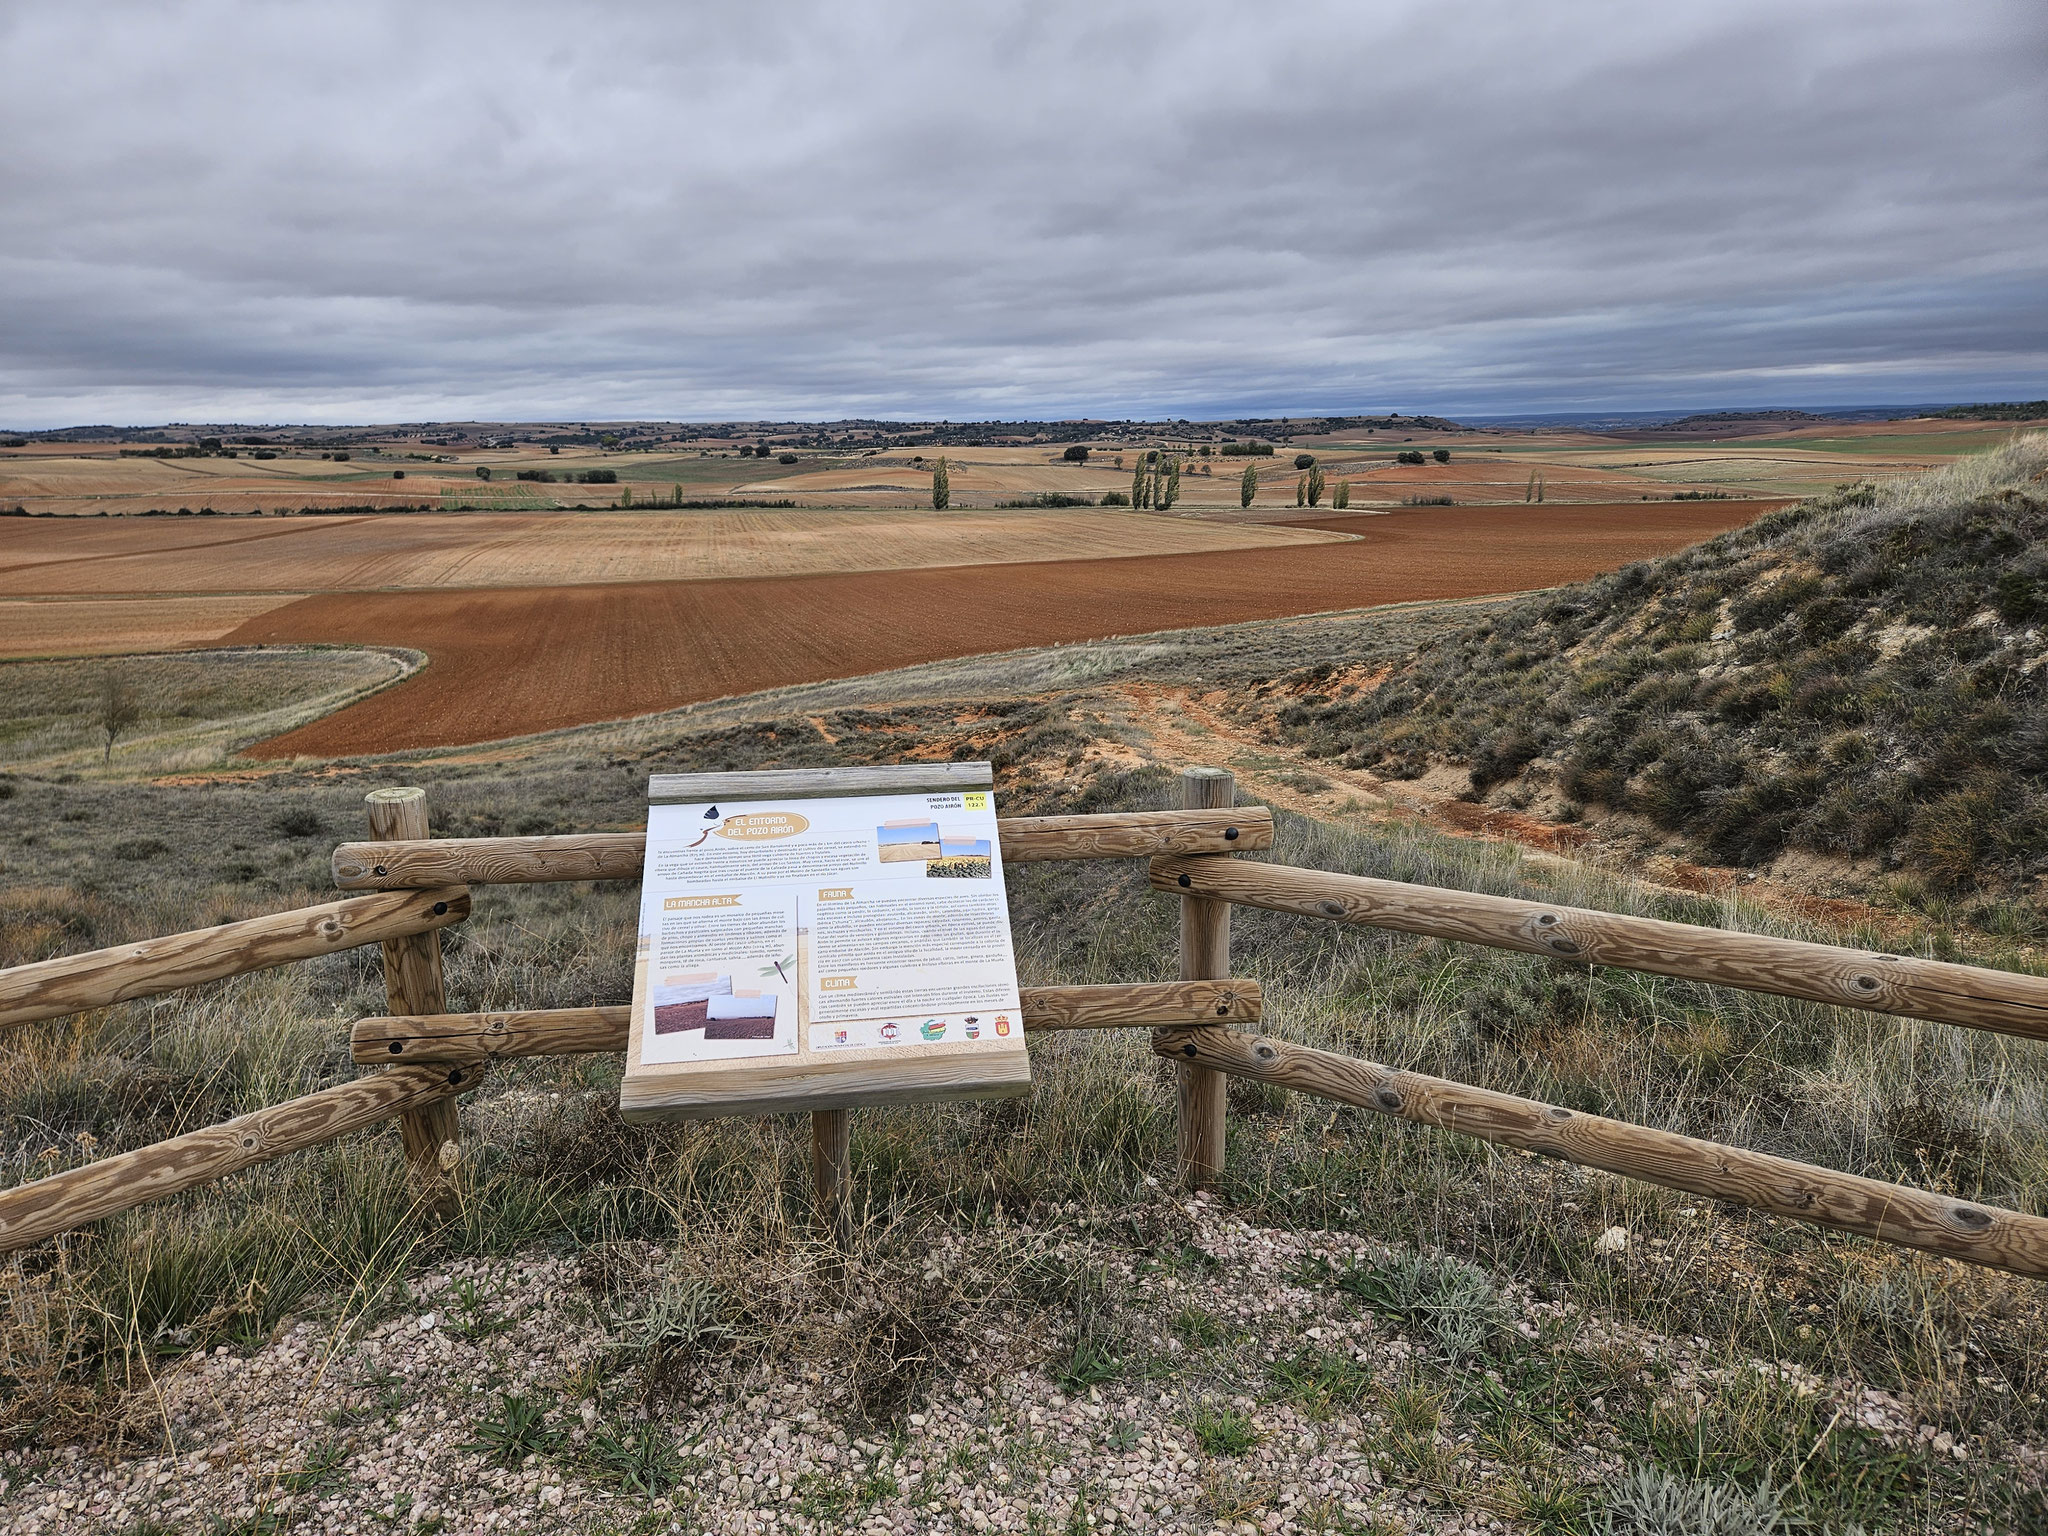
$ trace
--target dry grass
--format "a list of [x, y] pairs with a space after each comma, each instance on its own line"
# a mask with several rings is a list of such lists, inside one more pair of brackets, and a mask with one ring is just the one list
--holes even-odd
[[[319, 717], [411, 675], [425, 660], [415, 652], [353, 648], [254, 649], [131, 655], [100, 659], [0, 662], [0, 751], [14, 771], [131, 775], [214, 767], [244, 746]], [[134, 719], [121, 722], [111, 744], [105, 734], [107, 691], [110, 686], [133, 701]]]

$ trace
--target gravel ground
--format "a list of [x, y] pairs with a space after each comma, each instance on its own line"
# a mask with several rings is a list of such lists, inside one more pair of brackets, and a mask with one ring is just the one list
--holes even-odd
[[[401, 1303], [370, 1326], [328, 1314], [291, 1322], [253, 1353], [219, 1350], [170, 1365], [128, 1418], [156, 1425], [157, 1454], [116, 1456], [89, 1446], [0, 1457], [0, 1529], [25, 1536], [96, 1532], [633, 1532], [990, 1531], [1467, 1532], [1513, 1530], [1532, 1462], [1400, 1405], [1399, 1388], [1433, 1381], [1429, 1347], [1315, 1277], [1349, 1261], [1387, 1256], [1354, 1236], [1257, 1230], [1203, 1200], [1141, 1214], [1054, 1212], [1030, 1224], [960, 1232], [835, 1273], [818, 1252], [793, 1250], [741, 1270], [733, 1259], [713, 1262], [727, 1302], [713, 1352], [692, 1355], [650, 1401], [646, 1365], [618, 1353], [636, 1328], [628, 1313], [665, 1275], [703, 1281], [705, 1258], [650, 1249], [448, 1266], [415, 1280]], [[1705, 1339], [1668, 1339], [1536, 1301], [1507, 1287], [1500, 1320], [1532, 1345], [1626, 1367], [1653, 1357], [1673, 1401], [1742, 1369], [1772, 1373], [1895, 1441], [1936, 1439], [1898, 1398], [1714, 1354]], [[1584, 1444], [1546, 1445], [1538, 1458], [1546, 1474], [1594, 1488], [1623, 1469], [1625, 1445], [1588, 1403]], [[1274, 1387], [1273, 1364], [1304, 1351], [1357, 1365], [1376, 1387], [1345, 1401], [1292, 1399]], [[543, 1411], [531, 1445], [493, 1456], [483, 1443], [507, 1393]], [[1094, 1386], [1054, 1379], [1091, 1328], [1121, 1365]], [[1241, 1448], [1202, 1447], [1203, 1416], [1241, 1429]], [[620, 1444], [638, 1444], [656, 1494], [621, 1472]], [[1963, 1459], [1973, 1448], [1944, 1434], [1935, 1449]], [[1150, 1243], [1134, 1245], [1124, 1229], [1150, 1222]], [[897, 1411], [863, 1413], [894, 1392]]]

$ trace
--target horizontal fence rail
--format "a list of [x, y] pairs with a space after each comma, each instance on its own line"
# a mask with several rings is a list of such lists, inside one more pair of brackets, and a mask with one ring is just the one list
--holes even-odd
[[1728, 1200], [1780, 1215], [2035, 1278], [2048, 1278], [2048, 1219], [1627, 1123], [1217, 1026], [1156, 1034], [1154, 1051], [1173, 1060], [1196, 1061], [1213, 1069], [1711, 1198]]
[[[398, 1062], [474, 1063], [502, 1057], [620, 1052], [628, 1047], [630, 1005], [594, 1007], [364, 1018], [354, 1026], [351, 1037], [352, 1059], [363, 1064]], [[1182, 1027], [1197, 1024], [1260, 1022], [1261, 991], [1257, 981], [1234, 978], [1217, 981], [1087, 985], [1021, 989], [1022, 1021], [1027, 1032], [1136, 1027]]]
[[1378, 879], [1261, 863], [1205, 858], [1161, 857], [1150, 865], [1150, 885], [1162, 891], [1201, 895], [1271, 910], [1526, 952], [1577, 962], [1627, 968], [1718, 985], [2048, 1040], [2048, 979], [2017, 973]]
[[[337, 846], [331, 859], [336, 886], [349, 890], [392, 890], [447, 885], [638, 879], [643, 871], [645, 831], [564, 835], [349, 843]], [[1273, 820], [1266, 808], [1248, 807], [1224, 811], [1172, 811], [998, 819], [1002, 858], [1007, 864], [1088, 858], [1127, 858], [1269, 850], [1273, 843]]]
[[428, 932], [462, 921], [470, 912], [470, 894], [459, 886], [442, 883], [432, 888], [383, 892], [0, 970], [0, 1027], [19, 1025], [116, 1004], [380, 941]]
[[370, 1075], [212, 1126], [0, 1192], [0, 1253], [22, 1248], [70, 1229], [223, 1177], [300, 1149], [324, 1142], [469, 1090], [481, 1082], [483, 1075], [460, 1066], [405, 1066]]

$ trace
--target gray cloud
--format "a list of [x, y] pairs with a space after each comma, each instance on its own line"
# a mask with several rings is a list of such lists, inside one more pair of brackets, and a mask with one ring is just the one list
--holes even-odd
[[27, 426], [87, 421], [1052, 414], [1201, 415], [1303, 408], [1481, 411], [2048, 394], [2048, 14], [2033, 0], [1669, 4], [927, 5], [56, 5], [1, 11], [0, 421]]

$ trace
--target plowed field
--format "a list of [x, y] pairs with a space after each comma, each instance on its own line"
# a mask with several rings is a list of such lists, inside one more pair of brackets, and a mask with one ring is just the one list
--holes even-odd
[[1105, 510], [843, 511], [798, 509], [652, 513], [440, 514], [247, 520], [31, 519], [9, 525], [0, 561], [0, 594], [332, 591], [342, 589], [508, 586], [767, 575], [1128, 555], [1324, 543], [1329, 536], [1314, 530], [1228, 526], [1156, 515]]
[[1325, 519], [1326, 527], [1359, 535], [1343, 543], [1127, 558], [615, 585], [320, 594], [257, 616], [224, 637], [228, 643], [319, 641], [388, 644], [426, 649], [433, 661], [417, 678], [260, 746], [258, 756], [343, 755], [461, 744], [651, 712], [716, 697], [1012, 648], [1414, 600], [1471, 596], [1552, 586], [1684, 546], [1752, 519], [1773, 503], [1704, 502], [1407, 509], [1379, 516]]

